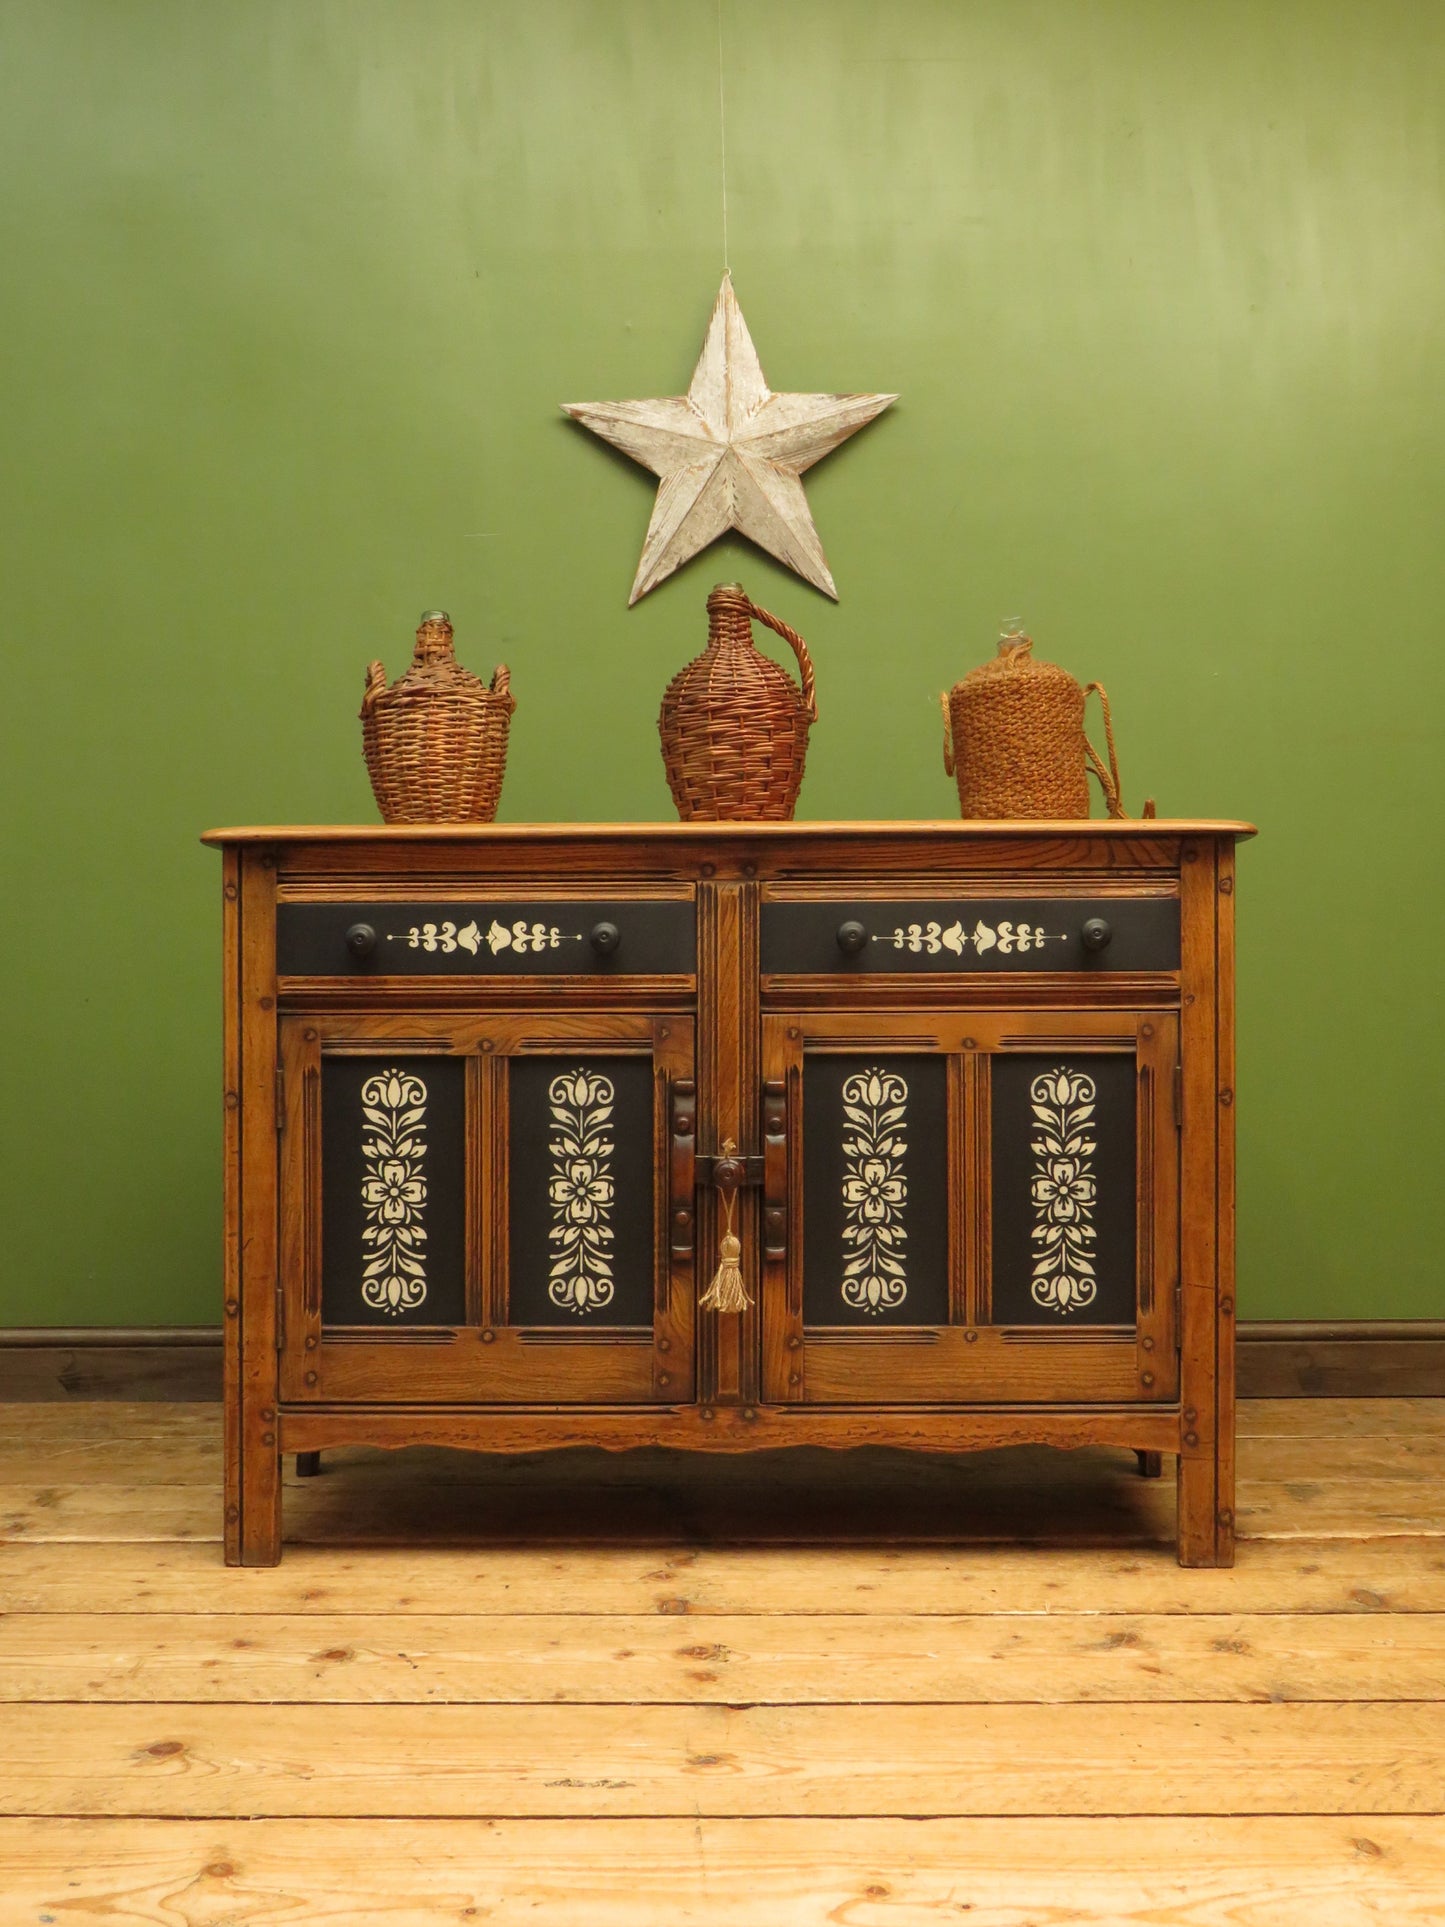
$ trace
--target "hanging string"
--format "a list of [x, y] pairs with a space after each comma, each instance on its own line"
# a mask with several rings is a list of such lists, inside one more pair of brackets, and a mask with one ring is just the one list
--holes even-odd
[[741, 1312], [749, 1307], [752, 1302], [747, 1293], [740, 1266], [741, 1244], [732, 1227], [736, 1195], [730, 1192], [724, 1196], [724, 1230], [720, 1239], [718, 1268], [706, 1292], [698, 1301], [700, 1308], [727, 1313]]
[[[736, 1183], [725, 1188], [718, 1186], [724, 1214], [723, 1232], [720, 1239], [718, 1268], [706, 1292], [698, 1301], [699, 1308], [728, 1313], [742, 1312], [752, 1304], [744, 1283], [741, 1268], [741, 1243], [734, 1230], [734, 1212], [736, 1200]], [[724, 1139], [722, 1150], [724, 1159], [731, 1159], [736, 1147], [733, 1138]]]
[[726, 140], [723, 26], [723, 0], [717, 0], [717, 22], [720, 146], [722, 201], [722, 224], [725, 273], [730, 273], [728, 222]]

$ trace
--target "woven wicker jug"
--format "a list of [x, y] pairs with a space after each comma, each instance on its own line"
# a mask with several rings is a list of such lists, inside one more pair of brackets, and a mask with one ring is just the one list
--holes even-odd
[[[1061, 666], [1032, 659], [1032, 639], [1016, 630], [1001, 637], [997, 657], [970, 672], [942, 698], [945, 772], [956, 777], [961, 813], [965, 819], [1072, 819], [1089, 817], [1088, 770], [1099, 778], [1110, 817], [1122, 817], [1118, 768], [1107, 696], [1100, 683], [1082, 688]], [[1109, 762], [1107, 769], [1085, 735], [1085, 702], [1096, 691], [1103, 707]]]
[[361, 711], [365, 757], [376, 801], [385, 822], [490, 822], [495, 815], [504, 774], [510, 718], [515, 708], [507, 666], [497, 666], [490, 687], [455, 661], [451, 620], [443, 610], [422, 615], [411, 666], [389, 689], [381, 662], [370, 663]]
[[[817, 719], [813, 666], [804, 640], [786, 624], [751, 602], [740, 585], [717, 585], [707, 599], [709, 632], [707, 648], [672, 679], [663, 699], [658, 722], [666, 773], [681, 820], [790, 820], [803, 775], [809, 727]], [[801, 693], [786, 672], [755, 648], [750, 624], [755, 617], [790, 644], [800, 665]]]

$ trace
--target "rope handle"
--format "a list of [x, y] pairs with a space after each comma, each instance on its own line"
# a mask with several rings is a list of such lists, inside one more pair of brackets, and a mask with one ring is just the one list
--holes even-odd
[[489, 687], [492, 694], [504, 702], [509, 716], [515, 711], [516, 701], [510, 692], [510, 672], [507, 664], [499, 663], [495, 669]]
[[944, 728], [943, 757], [945, 774], [951, 777], [955, 775], [955, 763], [952, 730], [950, 699], [946, 692], [940, 692], [939, 699], [942, 713]]
[[388, 685], [385, 670], [381, 660], [375, 660], [368, 665], [366, 682], [363, 697], [361, 714], [363, 718], [371, 708], [377, 697], [385, 691]]
[[816, 723], [818, 715], [815, 693], [813, 664], [805, 640], [788, 625], [758, 605], [748, 600], [747, 605], [751, 617], [762, 622], [791, 646], [797, 659], [801, 678], [802, 698], [808, 722]]
[[[365, 717], [379, 697], [386, 693], [388, 686], [386, 673], [382, 662], [378, 660], [368, 664], [361, 714]], [[516, 702], [510, 691], [510, 672], [507, 664], [497, 664], [489, 686], [490, 693], [504, 703], [509, 716], [515, 712]]]
[[1084, 689], [1085, 701], [1090, 693], [1097, 693], [1103, 710], [1109, 765], [1107, 769], [1085, 734], [1084, 741], [1085, 756], [1089, 768], [1099, 781], [1105, 798], [1108, 814], [1112, 818], [1122, 818], [1124, 814], [1121, 798], [1121, 787], [1109, 701], [1103, 684], [1091, 681]]

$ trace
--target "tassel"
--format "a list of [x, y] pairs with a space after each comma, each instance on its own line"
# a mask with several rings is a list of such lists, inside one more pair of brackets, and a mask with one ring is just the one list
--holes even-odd
[[[740, 1267], [741, 1245], [733, 1230], [733, 1217], [736, 1198], [735, 1190], [724, 1193], [724, 1228], [719, 1247], [719, 1266], [708, 1289], [699, 1301], [700, 1308], [727, 1313], [741, 1312], [751, 1304], [744, 1285]], [[730, 1155], [734, 1148], [732, 1139], [727, 1139], [723, 1147], [725, 1155]]]
[[727, 1313], [744, 1311], [752, 1302], [746, 1293], [740, 1268], [741, 1246], [736, 1236], [728, 1229], [720, 1240], [720, 1261], [718, 1269], [707, 1291], [699, 1302], [701, 1307]]

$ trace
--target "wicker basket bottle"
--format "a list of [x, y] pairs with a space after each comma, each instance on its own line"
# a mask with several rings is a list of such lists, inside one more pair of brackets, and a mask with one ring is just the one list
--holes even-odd
[[[786, 624], [752, 602], [739, 584], [717, 585], [707, 599], [709, 630], [707, 647], [674, 678], [663, 697], [659, 725], [666, 774], [681, 820], [785, 821], [792, 817], [803, 774], [810, 725], [817, 719], [813, 666], [804, 640]], [[751, 620], [758, 619], [789, 643], [799, 663], [801, 691], [784, 671], [754, 646]]]
[[[1123, 816], [1113, 731], [1106, 692], [1098, 682], [1083, 688], [1060, 666], [1032, 658], [1032, 639], [1014, 629], [1000, 639], [997, 657], [968, 673], [943, 698], [945, 771], [956, 778], [961, 814], [966, 819], [1076, 819], [1090, 815], [1088, 770], [1099, 778], [1110, 817]], [[1085, 698], [1097, 691], [1103, 707], [1109, 762], [1107, 769], [1085, 734]]]
[[490, 822], [495, 815], [505, 770], [510, 719], [515, 707], [507, 665], [497, 665], [490, 686], [455, 661], [452, 623], [445, 611], [428, 611], [421, 617], [411, 667], [389, 688], [382, 663], [370, 663], [361, 711], [365, 757], [377, 805], [386, 822]]

